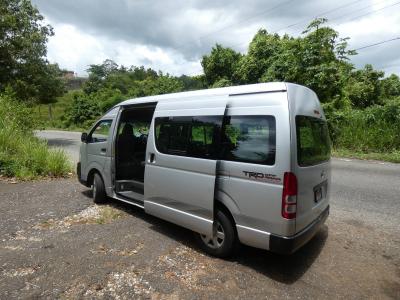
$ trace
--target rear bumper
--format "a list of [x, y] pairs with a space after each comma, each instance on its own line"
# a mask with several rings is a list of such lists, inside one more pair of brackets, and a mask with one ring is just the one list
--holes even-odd
[[76, 172], [78, 180], [82, 185], [87, 186], [87, 182], [81, 179], [81, 163], [79, 162], [78, 161], [77, 166]]
[[297, 234], [291, 237], [284, 237], [271, 234], [269, 244], [269, 250], [276, 253], [283, 254], [292, 254], [304, 245], [318, 232], [320, 228], [325, 222], [329, 214], [329, 205], [320, 215], [319, 217], [303, 230]]

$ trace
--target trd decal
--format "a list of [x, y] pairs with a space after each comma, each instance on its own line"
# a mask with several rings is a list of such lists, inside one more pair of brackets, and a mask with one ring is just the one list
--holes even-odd
[[274, 183], [278, 183], [282, 180], [274, 174], [268, 174], [256, 172], [247, 171], [243, 171], [243, 172], [247, 178], [248, 177], [249, 179], [253, 179], [261, 181], [269, 182]]

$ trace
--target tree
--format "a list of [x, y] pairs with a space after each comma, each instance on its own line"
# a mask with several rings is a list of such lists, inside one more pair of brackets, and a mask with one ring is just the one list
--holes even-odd
[[236, 52], [230, 48], [225, 48], [218, 44], [212, 48], [210, 55], [204, 55], [201, 62], [205, 75], [206, 82], [211, 85], [218, 81], [222, 79], [232, 80], [233, 75], [240, 58], [241, 58], [241, 54]]
[[375, 70], [373, 68], [371, 65], [367, 64], [363, 69], [354, 71], [349, 78], [345, 87], [345, 92], [347, 96], [351, 101], [354, 106], [358, 108], [365, 108], [372, 105], [380, 103], [381, 90], [381, 86], [380, 79], [384, 77], [384, 72]]
[[84, 89], [85, 93], [89, 94], [94, 93], [101, 89], [104, 85], [104, 81], [106, 80], [108, 76], [118, 71], [118, 66], [113, 60], [107, 59], [101, 64], [91, 64], [87, 70], [86, 70], [89, 74], [89, 79], [85, 82]]
[[66, 126], [82, 126], [84, 127], [90, 123], [100, 115], [100, 109], [96, 101], [95, 101], [89, 96], [80, 91], [71, 93], [72, 100], [66, 110], [64, 120]]
[[264, 29], [260, 29], [253, 38], [249, 45], [248, 54], [240, 60], [237, 70], [234, 77], [237, 82], [244, 83], [255, 83], [259, 82], [262, 76], [274, 62], [281, 52], [281, 42], [278, 34], [270, 34]]
[[181, 75], [178, 79], [182, 82], [183, 86], [183, 88], [185, 91], [196, 90], [205, 89], [207, 86], [205, 82], [205, 80], [204, 75], [193, 76]]
[[141, 97], [153, 95], [157, 95], [170, 93], [179, 92], [183, 90], [183, 85], [181, 81], [175, 77], [168, 75], [170, 74], [164, 75], [160, 72], [158, 78], [154, 79], [149, 77], [144, 80], [140, 81], [135, 81], [132, 87], [129, 91], [129, 96], [134, 97]]
[[233, 85], [231, 81], [227, 79], [223, 78], [215, 82], [212, 86], [212, 88], [217, 88], [228, 87]]
[[394, 74], [391, 74], [390, 76], [381, 80], [381, 89], [382, 97], [386, 99], [389, 98], [400, 96], [400, 77]]
[[218, 66], [217, 70], [224, 70], [216, 77], [217, 72], [213, 69], [209, 70], [203, 65], [206, 77], [214, 74], [213, 83], [223, 78], [235, 83], [245, 84], [272, 81], [287, 81], [302, 84], [309, 87], [315, 91], [322, 102], [335, 101], [342, 98], [343, 87], [353, 67], [348, 61], [350, 55], [356, 54], [355, 52], [347, 49], [347, 38], [339, 38], [338, 33], [334, 30], [324, 25], [326, 19], [315, 19], [304, 32], [305, 36], [294, 38], [287, 35], [282, 36], [270, 33], [264, 29], [260, 29], [253, 38], [249, 45], [248, 53], [240, 57], [238, 63], [234, 65], [234, 75], [229, 73], [232, 68], [222, 67], [226, 64], [223, 59], [224, 48], [220, 46], [212, 51], [210, 55], [205, 58], [212, 57], [213, 66]]
[[49, 64], [45, 58], [47, 49], [46, 48], [47, 38], [53, 35], [53, 29], [48, 25], [43, 25], [43, 17], [35, 7], [27, 0], [1, 0], [0, 6], [0, 91], [4, 91], [6, 87], [11, 87], [14, 91], [17, 98], [24, 101], [47, 103], [54, 101], [57, 96], [63, 92], [64, 88], [56, 66]]

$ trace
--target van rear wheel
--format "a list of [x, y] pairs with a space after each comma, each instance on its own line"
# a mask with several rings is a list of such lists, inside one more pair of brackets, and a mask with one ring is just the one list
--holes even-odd
[[94, 174], [92, 189], [93, 195], [93, 199], [94, 203], [99, 204], [106, 202], [107, 196], [105, 190], [104, 182], [103, 181], [100, 175], [96, 173], [97, 174]]
[[196, 234], [197, 240], [203, 250], [207, 253], [214, 256], [223, 258], [231, 255], [235, 247], [236, 243], [236, 233], [234, 227], [234, 225], [231, 220], [224, 212], [220, 210], [216, 212], [216, 218], [214, 222], [213, 231], [213, 235], [209, 236], [201, 234]]

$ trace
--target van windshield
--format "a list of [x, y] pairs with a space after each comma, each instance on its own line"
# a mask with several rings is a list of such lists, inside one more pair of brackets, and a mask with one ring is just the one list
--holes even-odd
[[297, 146], [297, 158], [299, 166], [309, 166], [321, 163], [330, 159], [331, 145], [326, 121], [317, 118], [306, 116], [300, 116], [296, 116], [296, 124]]

